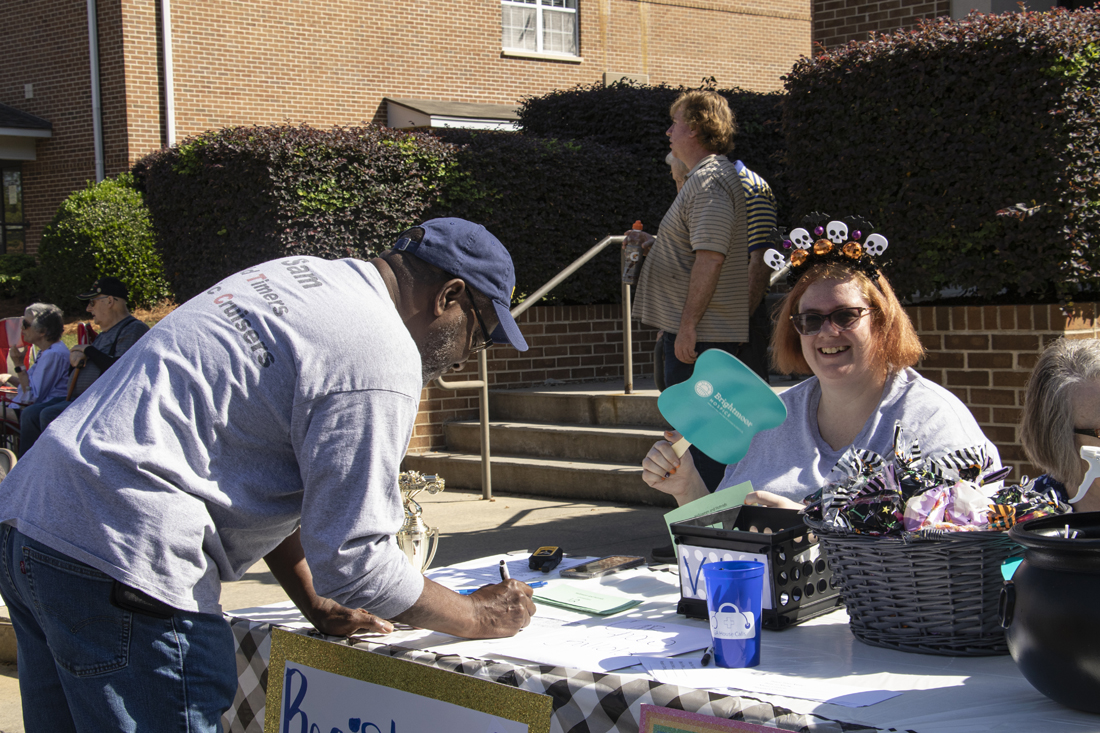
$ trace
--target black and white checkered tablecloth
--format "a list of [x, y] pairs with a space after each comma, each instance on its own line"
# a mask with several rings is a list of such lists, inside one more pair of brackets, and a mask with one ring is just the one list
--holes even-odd
[[[660, 683], [653, 680], [549, 666], [516, 664], [446, 655], [369, 642], [359, 642], [352, 645], [366, 653], [378, 653], [551, 696], [553, 700], [552, 733], [636, 733], [639, 729], [642, 704], [650, 704], [805, 733], [862, 732], [884, 730], [794, 712], [751, 697], [734, 696]], [[229, 617], [236, 643], [239, 685], [234, 704], [223, 719], [225, 730], [231, 733], [263, 733], [268, 664], [271, 650], [271, 624]]]

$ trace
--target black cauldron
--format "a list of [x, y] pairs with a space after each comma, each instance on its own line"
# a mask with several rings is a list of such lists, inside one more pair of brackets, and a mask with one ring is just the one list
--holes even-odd
[[1010, 581], [1006, 581], [1000, 599], [1001, 619], [1010, 653], [1025, 678], [1044, 695], [1065, 706], [1093, 713], [1100, 713], [1100, 512], [1041, 517], [1017, 525], [1008, 532], [1011, 538], [1026, 548], [1024, 559]]

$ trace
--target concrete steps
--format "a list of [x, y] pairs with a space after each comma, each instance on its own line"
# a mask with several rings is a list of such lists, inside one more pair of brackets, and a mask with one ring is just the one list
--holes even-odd
[[[632, 394], [625, 395], [622, 380], [491, 391], [489, 405], [492, 491], [584, 500], [601, 500], [672, 507], [676, 504], [670, 497], [647, 486], [641, 479], [640, 461], [668, 427], [656, 406], [658, 393], [651, 380], [636, 380]], [[441, 475], [450, 487], [481, 490], [480, 428], [477, 419], [451, 422], [443, 428], [447, 449], [405, 456], [404, 469]], [[772, 389], [779, 394], [798, 381], [772, 376]]]
[[[490, 445], [493, 453], [549, 458], [562, 457], [600, 462], [639, 463], [654, 442], [662, 438], [662, 428], [643, 426], [596, 426], [580, 424], [498, 421], [490, 420]], [[444, 433], [449, 450], [480, 455], [480, 425], [478, 421], [455, 421], [444, 426]]]
[[[489, 408], [492, 485], [494, 491], [585, 500], [601, 500], [675, 507], [672, 499], [648, 487], [641, 479], [640, 460], [667, 427], [656, 406], [658, 393], [651, 381], [637, 380], [632, 395], [623, 394], [622, 382], [603, 382], [491, 391]], [[451, 487], [481, 490], [480, 433], [478, 420], [454, 421], [443, 428], [448, 449], [405, 456], [404, 469], [442, 475]]]

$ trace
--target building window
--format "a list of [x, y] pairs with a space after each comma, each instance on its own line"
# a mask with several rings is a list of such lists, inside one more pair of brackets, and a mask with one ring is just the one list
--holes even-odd
[[2, 197], [2, 221], [0, 221], [0, 253], [25, 253], [25, 228], [21, 171], [17, 164], [0, 164], [0, 197]]
[[504, 50], [578, 56], [577, 28], [577, 0], [502, 0], [502, 45]]

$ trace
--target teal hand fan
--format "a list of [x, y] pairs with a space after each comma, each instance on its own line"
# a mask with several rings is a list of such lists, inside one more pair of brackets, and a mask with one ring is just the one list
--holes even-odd
[[779, 426], [786, 418], [787, 412], [782, 401], [761, 378], [733, 355], [717, 349], [709, 349], [696, 360], [693, 376], [686, 381], [668, 388], [659, 396], [658, 407], [664, 418], [684, 436], [673, 447], [679, 457], [693, 444], [714, 460], [727, 464], [735, 463], [743, 458], [755, 433]]

